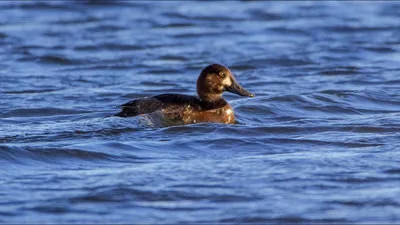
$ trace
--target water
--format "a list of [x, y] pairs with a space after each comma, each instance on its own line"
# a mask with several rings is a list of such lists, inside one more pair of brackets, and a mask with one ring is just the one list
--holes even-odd
[[[151, 1], [147, 2], [47, 1], [0, 1], [0, 223], [160, 223], [275, 222], [400, 223], [400, 87], [400, 3], [396, 1], [382, 2], [252, 2], [175, 2]], [[195, 94], [195, 82], [202, 68], [211, 63], [222, 63], [231, 68], [240, 84], [257, 95], [253, 100], [228, 93], [224, 95], [234, 108], [239, 124], [200, 124], [159, 128], [141, 126], [135, 118], [114, 118], [108, 116], [118, 111], [116, 106], [135, 98], [167, 93]]]

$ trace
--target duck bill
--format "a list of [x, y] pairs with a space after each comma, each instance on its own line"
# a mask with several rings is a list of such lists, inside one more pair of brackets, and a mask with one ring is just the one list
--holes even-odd
[[241, 96], [253, 97], [256, 96], [252, 93], [246, 90], [240, 85], [239, 85], [236, 81], [232, 83], [231, 86], [227, 87], [226, 86], [226, 91], [230, 91], [229, 92], [237, 94]]

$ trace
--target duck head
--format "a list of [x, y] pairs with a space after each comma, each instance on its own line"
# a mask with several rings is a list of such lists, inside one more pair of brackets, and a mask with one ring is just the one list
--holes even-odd
[[204, 101], [215, 101], [221, 98], [222, 93], [226, 91], [231, 92], [237, 94], [241, 96], [254, 97], [254, 94], [246, 90], [238, 83], [230, 70], [226, 67], [222, 65], [218, 64], [211, 64], [203, 69], [197, 81], [197, 92], [199, 97]]

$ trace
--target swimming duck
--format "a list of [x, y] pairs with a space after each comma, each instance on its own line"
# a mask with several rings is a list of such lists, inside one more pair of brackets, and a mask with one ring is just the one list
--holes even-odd
[[122, 111], [113, 116], [128, 117], [152, 114], [152, 117], [156, 116], [163, 121], [169, 121], [169, 124], [188, 124], [205, 122], [224, 123], [231, 124], [235, 122], [235, 116], [232, 108], [222, 96], [223, 92], [228, 91], [243, 96], [254, 97], [254, 94], [246, 90], [238, 83], [230, 70], [225, 66], [218, 64], [211, 64], [204, 68], [197, 79], [197, 91], [198, 97], [179, 94], [163, 94], [151, 97], [142, 98], [133, 100], [121, 105]]

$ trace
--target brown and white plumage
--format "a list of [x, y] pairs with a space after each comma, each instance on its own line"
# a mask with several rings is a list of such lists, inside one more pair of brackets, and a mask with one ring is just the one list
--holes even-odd
[[254, 95], [241, 87], [236, 81], [232, 73], [227, 67], [217, 64], [212, 64], [203, 69], [197, 81], [197, 92], [199, 97], [177, 94], [165, 94], [133, 100], [121, 105], [122, 111], [113, 116], [126, 117], [157, 113], [166, 119], [178, 121], [184, 124], [207, 122], [234, 123], [234, 117], [233, 110], [229, 104], [222, 98], [222, 92], [227, 91], [232, 92], [244, 96], [254, 97]]

